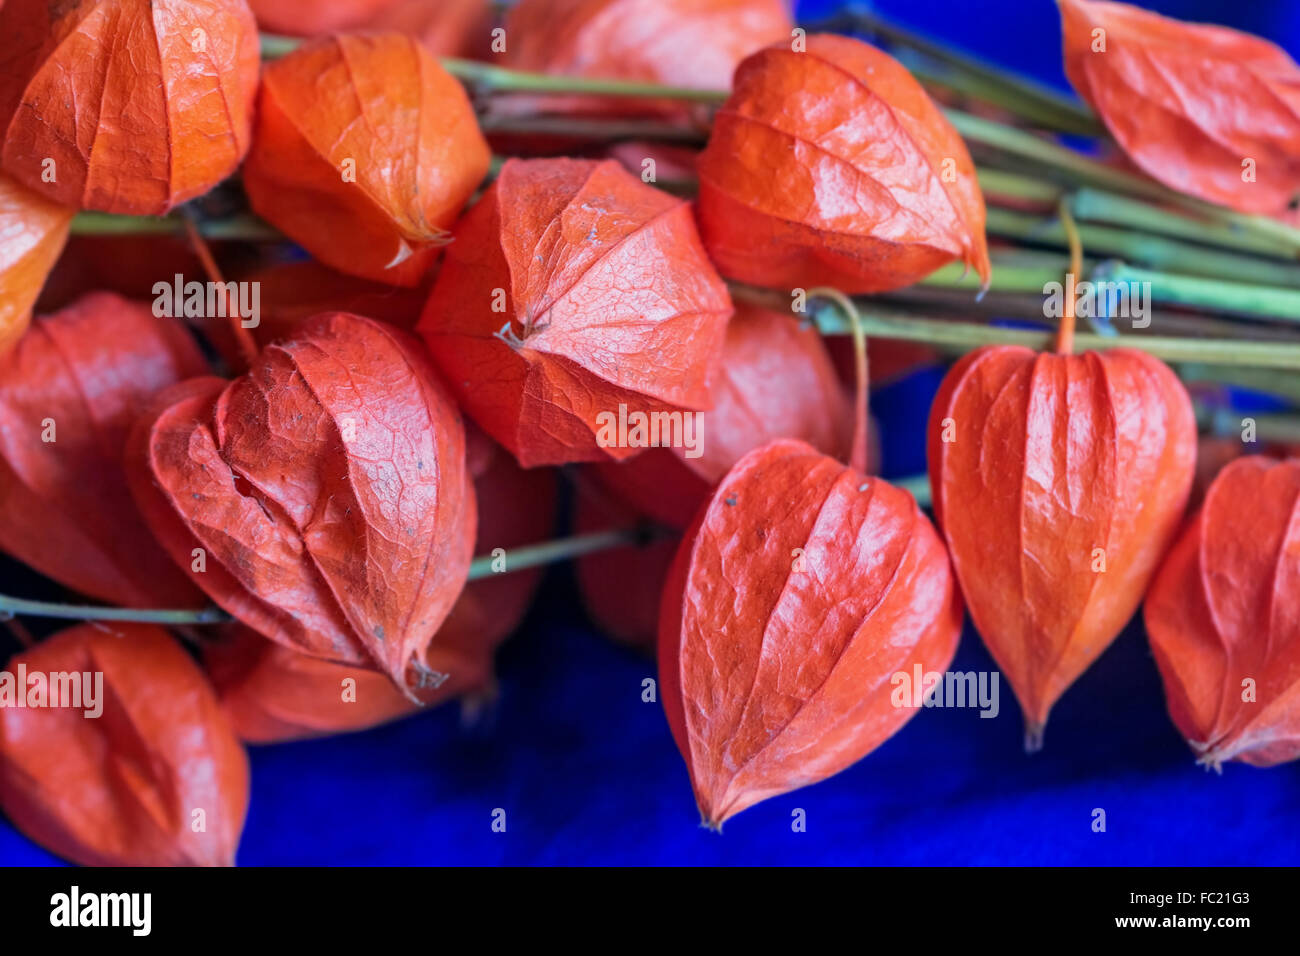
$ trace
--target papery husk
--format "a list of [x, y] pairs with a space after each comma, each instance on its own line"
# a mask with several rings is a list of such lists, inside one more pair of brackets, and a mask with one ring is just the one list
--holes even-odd
[[1171, 718], [1203, 764], [1216, 770], [1231, 759], [1263, 768], [1300, 757], [1300, 458], [1283, 461], [1251, 455], [1228, 464], [1211, 485], [1204, 504], [1163, 563], [1145, 600], [1144, 615], [1151, 646], [1162, 676]]
[[861, 759], [895, 733], [915, 712], [915, 706], [897, 706], [895, 674], [945, 671], [954, 654], [961, 627], [961, 602], [942, 541], [909, 494], [843, 465], [800, 442], [779, 440], [747, 454], [725, 477], [681, 544], [664, 589], [659, 638], [660, 691], [673, 736], [685, 758], [703, 821], [712, 828], [759, 801], [820, 781]]
[[935, 517], [948, 542], [956, 574], [977, 629], [1014, 690], [1024, 713], [1027, 749], [1038, 750], [1051, 707], [1082, 672], [1105, 650], [1132, 616], [1182, 520], [1195, 468], [1196, 426], [1190, 399], [1171, 369], [1146, 353], [1126, 348], [1070, 355], [1034, 352], [1024, 347], [985, 347], [964, 356], [946, 376], [932, 408], [929, 429], [929, 463]]

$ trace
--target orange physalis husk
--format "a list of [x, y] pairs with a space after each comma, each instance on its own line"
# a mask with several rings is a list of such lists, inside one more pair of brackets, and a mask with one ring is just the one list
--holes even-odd
[[929, 426], [929, 462], [935, 517], [946, 536], [956, 574], [978, 631], [1018, 697], [1026, 724], [1026, 749], [1038, 749], [1052, 704], [1114, 639], [1133, 614], [1184, 513], [1195, 467], [1196, 427], [1190, 399], [1171, 369], [1137, 349], [1116, 349], [1077, 355], [1038, 353], [1024, 347], [986, 347], [966, 355], [948, 373], [933, 404]]
[[242, 176], [253, 209], [327, 265], [347, 273], [395, 285], [417, 286], [435, 261], [460, 210], [485, 177], [491, 155], [463, 87], [415, 40], [395, 32], [369, 35], [340, 35], [316, 39], [267, 67], [263, 80], [253, 144]]
[[643, 450], [622, 441], [621, 410], [629, 417], [710, 408], [709, 384], [719, 362], [731, 303], [725, 286], [709, 262], [693, 225], [689, 204], [642, 183], [614, 161], [507, 160], [496, 182], [460, 222], [418, 329], [467, 413], [526, 467], [589, 460], [621, 460]]
[[[14, 656], [6, 667], [16, 693], [26, 695], [27, 707], [15, 707], [12, 698], [0, 707], [0, 807], [18, 829], [51, 852], [84, 866], [232, 866], [250, 797], [247, 756], [226, 719], [210, 685], [191, 657], [160, 627], [137, 624], [82, 624], [61, 632]], [[50, 674], [69, 675], [96, 698], [77, 700], [71, 684], [62, 676], [57, 685], [73, 695], [70, 706], [30, 706], [37, 686], [51, 690]]]
[[256, 23], [244, 0], [210, 0], [200, 3], [165, 0], [9, 0], [0, 9], [0, 159], [6, 172], [48, 199], [79, 208], [138, 215], [160, 214], [209, 190], [234, 172], [248, 150], [260, 61]]
[[673, 735], [686, 761], [703, 821], [713, 827], [759, 801], [823, 780], [865, 756], [896, 732], [916, 712], [914, 707], [895, 705], [894, 674], [945, 671], [955, 651], [961, 627], [961, 603], [942, 542], [909, 494], [829, 458], [800, 441], [776, 441], [748, 454], [727, 474], [681, 544], [663, 593], [659, 642], [660, 689]]
[[488, 685], [492, 676], [491, 656], [474, 647], [458, 647], [452, 641], [431, 643], [422, 662], [432, 672], [447, 676], [436, 685], [414, 689], [418, 702], [396, 688], [387, 675], [369, 668], [311, 657], [264, 638], [242, 625], [232, 625], [222, 639], [205, 647], [204, 661], [230, 723], [243, 741], [253, 744], [267, 744], [326, 736], [368, 729], [420, 712], [424, 706], [436, 705]]
[[[545, 73], [655, 83], [677, 87], [716, 90], [728, 90], [735, 67], [745, 56], [774, 42], [790, 42], [792, 25], [786, 0], [519, 0], [506, 18], [506, 65], [518, 69]], [[529, 108], [583, 112], [680, 112], [681, 105], [638, 100], [570, 96], [535, 98]]]
[[132, 502], [123, 467], [124, 442], [136, 415], [158, 391], [207, 370], [195, 342], [175, 319], [156, 317], [149, 307], [106, 293], [94, 293], [54, 315], [38, 319], [13, 352], [0, 360], [0, 549], [66, 586], [99, 599], [134, 607], [201, 607], [204, 598], [157, 544]]
[[1260, 38], [1220, 26], [1180, 22], [1127, 4], [1081, 0], [1058, 0], [1062, 18], [1065, 72], [1076, 90], [1097, 112], [1116, 141], [1139, 168], [1170, 188], [1245, 212], [1281, 216], [1300, 193], [1300, 68], [1280, 47]]
[[987, 283], [991, 272], [984, 230], [985, 207], [966, 145], [913, 77], [894, 59], [861, 41], [832, 35], [813, 35], [806, 38], [806, 52], [795, 52], [788, 43], [754, 53], [737, 68], [733, 93], [717, 114], [709, 143], [699, 162], [698, 218], [705, 246], [725, 277], [780, 290], [826, 284], [851, 293], [882, 292], [910, 285], [952, 260], [964, 261]]
[[[581, 599], [591, 619], [602, 633], [622, 643], [653, 652], [657, 641], [659, 607], [668, 570], [676, 553], [680, 535], [664, 535], [640, 544], [617, 548], [579, 558], [575, 563], [575, 574]], [[589, 486], [581, 488], [574, 500], [574, 531], [579, 534], [634, 527], [644, 518], [636, 509], [609, 494], [598, 482], [594, 481]]]
[[0, 356], [8, 351], [28, 327], [33, 307], [66, 242], [74, 209], [54, 204], [0, 172]]
[[796, 438], [833, 457], [845, 457], [851, 445], [853, 420], [851, 404], [839, 380], [821, 335], [811, 326], [803, 326], [793, 316], [742, 304], [728, 324], [722, 362], [712, 386], [714, 407], [699, 417], [692, 449], [681, 445], [652, 448], [627, 463], [602, 463], [594, 466], [600, 481], [642, 512], [667, 526], [682, 530], [689, 525], [713, 487], [744, 454], [777, 438]]
[[1204, 504], [1163, 563], [1146, 598], [1144, 616], [1149, 639], [1162, 676], [1171, 717], [1202, 763], [1215, 769], [1232, 759], [1263, 768], [1300, 757], [1300, 459], [1277, 460], [1253, 455], [1228, 465], [1210, 487]]
[[213, 378], [191, 380], [163, 392], [135, 424], [126, 456], [131, 489], [146, 519], [171, 556], [214, 601], [256, 631], [295, 650], [332, 660], [378, 667], [406, 690], [409, 677], [428, 680], [419, 660], [466, 583], [475, 532], [475, 499], [465, 467], [464, 431], [459, 414], [418, 343], [400, 330], [354, 315], [333, 312], [307, 321], [286, 339], [266, 347], [249, 373], [231, 382]]
[[[391, 721], [467, 693], [485, 691], [492, 685], [494, 651], [522, 621], [542, 576], [541, 567], [492, 575], [468, 583], [423, 656], [424, 669], [446, 678], [415, 689], [416, 702], [397, 690], [385, 675], [361, 667], [315, 658], [266, 640], [244, 627], [233, 628], [228, 640], [206, 649], [205, 660], [226, 710], [240, 737], [251, 743], [265, 743], [360, 730]], [[469, 469], [474, 476], [476, 497], [485, 503], [478, 525], [476, 552], [489, 555], [496, 548], [508, 550], [547, 539], [553, 532], [557, 501], [556, 475], [551, 469], [521, 470], [509, 455], [471, 426], [467, 431]], [[342, 680], [355, 680], [355, 692], [346, 699]]]

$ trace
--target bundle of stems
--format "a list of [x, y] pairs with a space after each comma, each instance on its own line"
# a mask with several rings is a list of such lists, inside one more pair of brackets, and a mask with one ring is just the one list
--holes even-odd
[[[1045, 287], [1063, 281], [1073, 232], [1085, 251], [1083, 278], [1150, 289], [1151, 325], [1103, 317], [1074, 336], [1080, 349], [1139, 348], [1171, 363], [1187, 383], [1249, 387], [1300, 405], [1300, 232], [1279, 220], [1239, 213], [1182, 194], [1097, 157], [1120, 155], [1099, 121], [1079, 102], [882, 20], [867, 11], [856, 10], [810, 28], [862, 34], [886, 46], [945, 103], [944, 114], [971, 147], [988, 207], [987, 232], [993, 240], [993, 277], [984, 307], [979, 304], [979, 279], [955, 265], [939, 270], [910, 291], [886, 296], [854, 298], [867, 336], [928, 344], [953, 354], [996, 343], [1048, 348], [1055, 331], [1043, 308]], [[725, 101], [727, 92], [523, 72], [474, 61], [443, 59], [444, 68], [463, 81], [480, 107], [484, 130], [559, 135], [597, 145], [623, 140], [701, 143], [707, 139], [709, 111]], [[569, 94], [696, 103], [696, 111], [685, 121], [545, 115], [516, 116], [493, 105], [515, 94]], [[22, 614], [194, 624], [225, 620], [221, 611], [136, 611], [43, 604], [0, 596], [0, 616]], [[508, 566], [514, 570], [644, 541], [648, 530], [639, 526], [562, 539], [512, 551]], [[182, 233], [185, 214], [158, 218], [82, 213], [73, 222], [74, 234]], [[197, 231], [207, 238], [265, 242], [288, 241], [248, 212], [231, 217], [195, 220]], [[813, 298], [804, 317], [826, 335], [850, 334], [848, 317], [836, 302]], [[1300, 417], [1284, 414], [1261, 417], [1261, 437], [1300, 441]], [[785, 293], [733, 285], [734, 298], [788, 311], [795, 299]], [[263, 57], [283, 56], [300, 41], [264, 35]], [[1225, 406], [1201, 403], [1202, 424], [1224, 426]], [[930, 492], [924, 475], [898, 481], [925, 503]], [[682, 194], [694, 192], [692, 180], [656, 184]], [[1067, 146], [1061, 137], [1087, 137], [1091, 153]], [[470, 579], [490, 573], [488, 557], [475, 561]], [[962, 106], [1004, 114], [1006, 123], [973, 113]], [[988, 321], [991, 316], [1021, 320], [1016, 326]]]

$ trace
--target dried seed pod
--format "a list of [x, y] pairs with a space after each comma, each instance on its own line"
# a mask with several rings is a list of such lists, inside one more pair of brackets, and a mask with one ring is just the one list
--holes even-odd
[[777, 438], [798, 439], [833, 457], [844, 457], [850, 449], [853, 418], [850, 402], [841, 385], [820, 334], [811, 326], [801, 326], [792, 316], [741, 304], [728, 324], [721, 368], [711, 387], [715, 406], [700, 416], [691, 447], [652, 448], [626, 464], [602, 463], [594, 467], [599, 480], [645, 514], [673, 528], [686, 529], [716, 483], [746, 453]]
[[[386, 676], [365, 668], [311, 657], [265, 639], [242, 626], [233, 628], [228, 640], [209, 648], [204, 657], [227, 712], [240, 737], [251, 743], [267, 743], [360, 730], [376, 726], [471, 692], [487, 690], [493, 682], [493, 653], [523, 619], [541, 578], [542, 568], [496, 574], [468, 583], [425, 652], [423, 669], [447, 678], [414, 690], [419, 702], [398, 691]], [[508, 553], [500, 557], [502, 571], [509, 571], [508, 549], [544, 540], [553, 532], [557, 501], [555, 472], [543, 469], [521, 470], [507, 453], [470, 426], [467, 457], [478, 500], [483, 501], [475, 552], [490, 555], [499, 547]]]
[[196, 379], [164, 391], [136, 423], [127, 448], [130, 487], [148, 523], [173, 558], [214, 601], [259, 633], [302, 652], [345, 663], [377, 666], [405, 689], [410, 668], [424, 681], [421, 657], [458, 596], [467, 577], [475, 531], [474, 497], [465, 468], [464, 433], [460, 416], [415, 339], [382, 323], [340, 312], [309, 319], [288, 338], [266, 347], [250, 372], [236, 380]]
[[33, 307], [49, 274], [65, 245], [74, 209], [57, 205], [0, 172], [0, 356], [8, 351], [28, 327]]
[[847, 292], [882, 292], [910, 285], [951, 260], [962, 260], [987, 282], [990, 275], [983, 200], [965, 144], [916, 81], [898, 62], [867, 44], [844, 36], [809, 35], [805, 52], [794, 52], [788, 44], [770, 47], [747, 58], [737, 69], [733, 93], [716, 116], [710, 141], [699, 162], [698, 220], [706, 248], [724, 276], [768, 288], [832, 286]]
[[368, 668], [312, 657], [266, 639], [240, 624], [230, 627], [223, 640], [205, 647], [204, 661], [221, 701], [221, 705], [239, 738], [251, 744], [269, 744], [369, 729], [419, 712], [422, 706], [436, 705], [488, 684], [492, 676], [491, 656], [474, 647], [462, 648], [440, 642], [428, 648], [423, 664], [433, 672], [449, 675], [437, 685], [416, 689], [417, 701], [396, 688], [385, 674]]
[[124, 443], [134, 418], [156, 392], [207, 370], [195, 342], [175, 319], [157, 318], [149, 308], [107, 293], [95, 293], [56, 314], [38, 320], [12, 353], [0, 360], [0, 549], [76, 591], [118, 604], [139, 607], [201, 607], [204, 598], [157, 544], [132, 503], [123, 466]]
[[507, 161], [496, 182], [460, 223], [418, 329], [467, 413], [526, 467], [586, 460], [623, 459], [642, 450], [614, 440], [601, 442], [609, 416], [706, 409], [711, 403], [709, 382], [719, 363], [731, 300], [698, 241], [688, 204], [644, 184], [613, 162], [560, 160]]
[[267, 67], [263, 81], [253, 145], [244, 170], [244, 182], [253, 210], [298, 242], [325, 264], [346, 273], [395, 285], [417, 286], [437, 258], [451, 225], [488, 170], [490, 155], [463, 87], [415, 40], [396, 33], [340, 35], [316, 39]]
[[1281, 461], [1253, 455], [1226, 466], [1211, 486], [1203, 506], [1163, 563], [1146, 598], [1144, 614], [1151, 645], [1163, 679], [1170, 715], [1203, 764], [1217, 769], [1231, 759], [1258, 766], [1269, 766], [1300, 757], [1300, 458]]
[[1245, 212], [1281, 216], [1300, 194], [1300, 68], [1280, 47], [1260, 38], [1219, 26], [1181, 22], [1128, 4], [1087, 0], [1058, 0], [1062, 18], [1065, 72], [1076, 90], [1096, 111], [1127, 155], [1147, 174], [1175, 190]]
[[[792, 25], [785, 0], [521, 0], [508, 12], [506, 64], [517, 69], [555, 74], [649, 82], [680, 87], [717, 90], [729, 89], [735, 66], [748, 54], [775, 42], [790, 42]], [[544, 101], [552, 107], [584, 112], [645, 112], [649, 102], [590, 97], [549, 97]], [[680, 107], [664, 103], [660, 108], [680, 111]]]
[[843, 465], [800, 442], [776, 441], [748, 454], [726, 475], [681, 545], [665, 586], [660, 619], [660, 688], [671, 729], [687, 764], [702, 817], [711, 828], [759, 801], [825, 779], [866, 755], [897, 731], [916, 710], [894, 705], [894, 674], [945, 671], [955, 651], [961, 624], [961, 605], [943, 544], [910, 495]]
[[[58, 633], [14, 657], [7, 666], [10, 692], [25, 695], [25, 708], [11, 698], [0, 709], [0, 808], [21, 831], [52, 852], [82, 865], [103, 866], [233, 865], [249, 799], [249, 773], [246, 754], [231, 729], [206, 678], [188, 654], [160, 627], [136, 624], [101, 625], [83, 624]], [[33, 693], [53, 696], [56, 681], [57, 677], [61, 706], [31, 706]], [[5, 678], [0, 676], [0, 700], [4, 700]]]
[[244, 0], [63, 0], [10, 0], [0, 7], [0, 160], [8, 174], [52, 201], [79, 208], [138, 215], [159, 214], [204, 193], [233, 173], [248, 150], [260, 59], [256, 24]]
[[951, 369], [935, 399], [929, 426], [929, 462], [935, 517], [946, 536], [956, 573], [976, 627], [1015, 692], [1025, 717], [1027, 749], [1038, 749], [1051, 706], [1112, 641], [1133, 614], [1184, 513], [1195, 467], [1196, 429], [1190, 398], [1170, 368], [1142, 351], [1119, 349], [1075, 355], [1040, 354], [1021, 347], [987, 347], [968, 354]]

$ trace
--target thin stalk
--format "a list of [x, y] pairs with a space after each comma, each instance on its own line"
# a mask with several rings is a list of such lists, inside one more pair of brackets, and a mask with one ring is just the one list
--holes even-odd
[[[96, 212], [80, 212], [72, 219], [71, 230], [72, 235], [139, 235], [182, 236], [186, 235], [186, 219], [176, 214], [163, 217], [121, 215]], [[209, 240], [283, 241], [287, 238], [263, 221], [251, 215], [238, 215], [226, 218], [196, 221], [195, 225], [200, 235]]]
[[968, 141], [1057, 172], [1068, 174], [1075, 183], [1169, 204], [1194, 212], [1217, 224], [1229, 226], [1246, 234], [1273, 241], [1274, 245], [1291, 249], [1300, 248], [1300, 231], [1267, 217], [1242, 214], [1172, 190], [1154, 181], [1121, 169], [1113, 168], [1032, 133], [953, 109], [944, 109], [944, 114], [957, 131]]
[[1004, 197], [1055, 207], [1066, 190], [1058, 184], [1046, 180], [980, 165], [977, 169], [977, 177], [981, 190], [990, 201], [995, 197]]
[[1096, 279], [1122, 283], [1151, 283], [1151, 295], [1154, 300], [1207, 310], [1274, 320], [1300, 321], [1300, 289], [1282, 288], [1171, 274], [1131, 266], [1121, 262], [1109, 262], [1098, 268], [1094, 275]]
[[[1300, 378], [1292, 374], [1300, 368], [1300, 343], [1161, 336], [1134, 333], [1116, 336], [1075, 332], [1075, 348], [1086, 350], [1102, 350], [1122, 347], [1140, 349], [1169, 362], [1201, 363], [1221, 369], [1234, 369], [1233, 376], [1239, 380], [1245, 370], [1257, 371], [1261, 376], [1293, 382], [1291, 391], [1300, 397]], [[1057, 332], [1010, 328], [920, 316], [908, 312], [886, 308], [870, 298], [855, 299], [864, 333], [869, 337], [924, 343], [961, 352], [989, 345], [1018, 345], [1041, 351], [1051, 349]], [[828, 302], [815, 304], [809, 314], [823, 335], [852, 334], [850, 320], [839, 308]], [[789, 299], [782, 294], [735, 284], [731, 288], [733, 298], [784, 311], [789, 309]], [[1207, 374], [1205, 380], [1216, 380]]]
[[[1300, 402], [1300, 375], [1296, 375], [1293, 369], [1284, 370], [1276, 367], [1245, 367], [1224, 365], [1218, 357], [1207, 357], [1201, 360], [1189, 359], [1177, 368], [1178, 375], [1186, 382], [1200, 382], [1234, 386], [1270, 394], [1296, 402]], [[1272, 348], [1286, 347], [1273, 344]]]
[[95, 620], [152, 623], [167, 625], [214, 624], [229, 621], [229, 616], [219, 608], [211, 607], [199, 610], [152, 610], [67, 604], [28, 600], [0, 594], [0, 612], [15, 615], [78, 620]]
[[[438, 60], [445, 70], [482, 94], [505, 93], [564, 94], [625, 98], [666, 99], [710, 104], [721, 102], [729, 94], [725, 91], [669, 86], [651, 83], [538, 73], [505, 68], [478, 61], [446, 57]], [[260, 37], [263, 59], [277, 59], [290, 53], [300, 45], [300, 39], [263, 33]]]
[[540, 135], [599, 141], [641, 139], [701, 144], [708, 139], [708, 131], [678, 123], [668, 123], [649, 120], [611, 120], [564, 116], [522, 116], [488, 114], [480, 117], [480, 127], [486, 133], [508, 133], [522, 135]]
[[1065, 277], [1065, 289], [1071, 293], [1065, 295], [1063, 301], [1063, 314], [1057, 331], [1056, 350], [1059, 354], [1069, 355], [1074, 351], [1075, 328], [1076, 322], [1074, 290], [1078, 279], [1083, 273], [1083, 255], [1081, 237], [1069, 209], [1068, 202], [1063, 199], [1060, 206], [1060, 218], [1067, 240], [1069, 251], [1069, 265]]
[[[505, 552], [503, 556], [486, 555], [474, 558], [467, 579], [471, 581], [497, 574], [522, 570], [615, 548], [643, 544], [656, 533], [653, 528], [643, 526], [588, 533], [517, 548]], [[0, 594], [0, 617], [19, 615], [80, 620], [126, 621], [177, 626], [223, 623], [231, 618], [217, 606], [194, 610], [159, 610], [77, 605], [27, 600]], [[494, 570], [499, 563], [502, 570]]]
[[729, 91], [668, 86], [652, 83], [539, 73], [505, 68], [478, 61], [442, 57], [439, 62], [449, 72], [483, 94], [506, 93], [565, 94], [627, 98], [663, 99], [710, 104], [720, 103], [727, 98]]
[[193, 219], [186, 217], [184, 222], [191, 247], [198, 258], [209, 280], [221, 289], [227, 300], [226, 314], [229, 318], [229, 327], [246, 366], [250, 366], [256, 362], [260, 349], [251, 332], [244, 326], [240, 311], [235, 305], [232, 295], [206, 242], [200, 234]]
[[[1078, 227], [1082, 242], [1095, 253], [1118, 257], [1160, 270], [1265, 285], [1300, 287], [1300, 267], [1274, 259], [1265, 259], [1211, 249], [1190, 243], [1109, 226], [1080, 223]], [[1024, 242], [1065, 247], [1068, 241], [1060, 219], [1048, 219], [1012, 210], [991, 207], [987, 210], [986, 229], [991, 234]]]
[[1262, 237], [1251, 234], [1230, 222], [1226, 224], [1209, 222], [1202, 218], [1162, 208], [1124, 196], [1086, 187], [1073, 192], [1070, 206], [1077, 219], [1092, 222], [1101, 222], [1145, 232], [1170, 236], [1191, 242], [1272, 257], [1293, 262], [1300, 254], [1300, 237], [1290, 243], [1277, 236]]
[[869, 416], [868, 412], [869, 392], [869, 368], [866, 338], [858, 309], [852, 300], [838, 289], [827, 287], [818, 287], [807, 290], [808, 299], [821, 298], [834, 303], [849, 320], [854, 344], [856, 393], [855, 398], [855, 419], [851, 453], [848, 463], [850, 468], [862, 474], [867, 474]]
[[[650, 527], [641, 526], [577, 535], [506, 551], [499, 560], [491, 555], [476, 557], [470, 566], [469, 581], [485, 578], [495, 573], [507, 573], [557, 562], [616, 548], [642, 545], [656, 534]], [[494, 570], [494, 563], [501, 563], [502, 571]]]
[[[1180, 275], [1135, 267], [1113, 260], [1098, 265], [1089, 271], [1090, 278], [1118, 283], [1150, 283], [1151, 302], [1183, 306], [1207, 312], [1226, 313], [1264, 320], [1300, 322], [1300, 288], [1286, 288]], [[1062, 256], [1028, 250], [993, 255], [993, 279], [988, 291], [1000, 293], [1043, 293], [1048, 282], [1059, 282], [1064, 266]], [[920, 287], [979, 290], [980, 278], [954, 261], [915, 284]]]
[[1254, 436], [1258, 441], [1288, 444], [1300, 444], [1300, 416], [1289, 414], [1252, 414], [1200, 401], [1195, 402], [1198, 424], [1202, 429], [1213, 435], [1226, 436], [1242, 433], [1246, 419], [1253, 421]]

